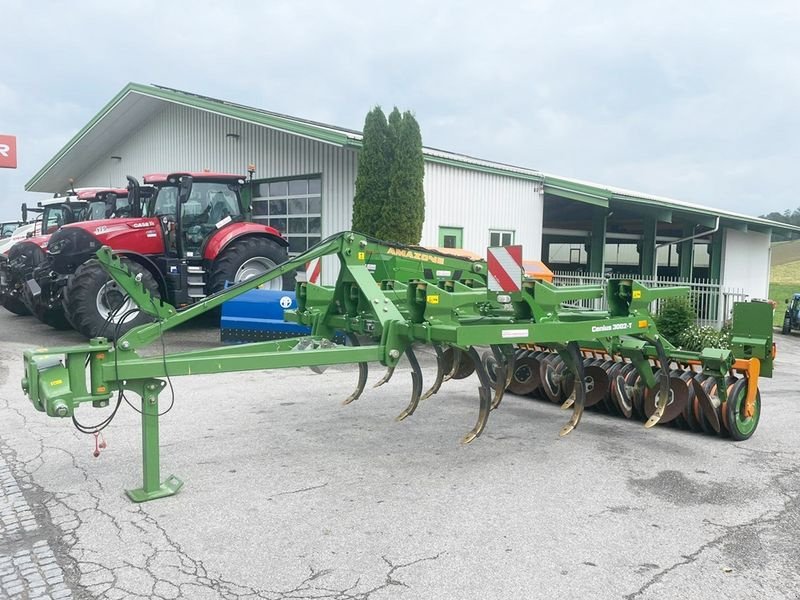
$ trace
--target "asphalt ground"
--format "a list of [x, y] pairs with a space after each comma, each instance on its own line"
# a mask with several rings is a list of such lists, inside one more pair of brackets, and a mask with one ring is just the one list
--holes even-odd
[[[409, 401], [410, 373], [400, 368], [388, 385], [368, 391], [349, 407], [340, 404], [356, 384], [354, 368], [330, 368], [321, 376], [304, 369], [174, 378], [175, 406], [161, 420], [162, 478], [174, 473], [186, 482], [177, 496], [133, 505], [122, 490], [141, 485], [140, 423], [136, 412], [124, 405], [105, 433], [107, 448], [95, 459], [93, 438], [76, 432], [69, 420], [49, 418], [35, 410], [19, 389], [23, 348], [79, 342], [78, 334], [55, 332], [33, 320], [1, 312], [0, 327], [0, 598], [331, 598], [336, 599], [727, 598], [800, 598], [800, 524], [797, 383], [800, 337], [779, 336], [775, 378], [762, 380], [763, 413], [759, 427], [752, 439], [739, 443], [663, 427], [646, 430], [640, 424], [587, 411], [578, 429], [562, 440], [557, 433], [570, 415], [545, 402], [507, 395], [480, 438], [466, 447], [458, 441], [474, 424], [478, 407], [476, 378], [449, 382], [403, 423], [393, 420]], [[168, 338], [168, 351], [217, 343], [218, 331], [208, 324], [183, 329]], [[98, 422], [106, 412], [86, 407], [78, 415], [86, 423]], [[428, 384], [435, 371], [428, 355], [422, 365]], [[370, 382], [383, 375], [374, 368]]]

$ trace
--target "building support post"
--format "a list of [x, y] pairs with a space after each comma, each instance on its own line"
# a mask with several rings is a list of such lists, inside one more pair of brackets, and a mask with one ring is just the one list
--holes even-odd
[[724, 229], [721, 229], [712, 235], [711, 242], [709, 246], [710, 257], [709, 260], [709, 271], [710, 279], [719, 285], [720, 293], [718, 297], [712, 299], [711, 314], [715, 315], [717, 323], [720, 326], [724, 317], [721, 313], [723, 309], [723, 304], [721, 296], [722, 292], [721, 269], [722, 271], [722, 260], [724, 244]]
[[[679, 259], [679, 271], [681, 279], [691, 280], [694, 260], [694, 240], [685, 240], [678, 245]], [[684, 226], [683, 233], [683, 237], [689, 237], [693, 235], [695, 227], [688, 224]]]
[[589, 273], [602, 275], [604, 270], [606, 233], [607, 221], [607, 211], [602, 208], [595, 208], [593, 214], [591, 236], [589, 247], [589, 255], [587, 263], [587, 269]]
[[639, 265], [642, 277], [645, 279], [651, 277], [657, 278], [656, 265], [656, 245], [657, 219], [653, 217], [643, 217], [643, 233], [641, 242], [640, 259]]
[[544, 235], [542, 237], [541, 257], [541, 261], [549, 267], [550, 265], [550, 240], [548, 236]]

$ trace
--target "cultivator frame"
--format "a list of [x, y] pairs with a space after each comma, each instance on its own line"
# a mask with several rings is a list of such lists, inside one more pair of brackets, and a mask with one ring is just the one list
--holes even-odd
[[[230, 287], [180, 311], [150, 294], [107, 247], [96, 254], [106, 270], [154, 322], [134, 328], [112, 343], [101, 337], [75, 347], [29, 350], [24, 353], [25, 374], [21, 386], [36, 408], [52, 417], [72, 417], [80, 404], [107, 407], [116, 393], [118, 407], [126, 390], [141, 396], [143, 459], [143, 487], [126, 492], [137, 503], [173, 494], [183, 485], [174, 475], [161, 482], [159, 447], [159, 396], [170, 377], [185, 375], [357, 363], [359, 372], [356, 389], [343, 403], [348, 404], [361, 396], [368, 378], [368, 363], [380, 363], [388, 370], [376, 386], [389, 380], [403, 355], [411, 366], [412, 392], [409, 404], [398, 416], [399, 421], [414, 413], [422, 399], [435, 394], [446, 379], [466, 377], [475, 369], [479, 380], [479, 412], [476, 424], [462, 439], [466, 444], [482, 434], [492, 410], [499, 405], [507, 386], [515, 380], [515, 360], [525, 348], [548, 348], [581, 385], [575, 385], [563, 405], [573, 412], [560, 434], [565, 436], [579, 424], [591, 386], [582, 352], [595, 352], [631, 364], [639, 376], [638, 388], [651, 390], [653, 408], [645, 427], [656, 425], [675, 396], [670, 378], [654, 372], [654, 365], [691, 364], [718, 383], [715, 394], [700, 386], [695, 392], [717, 407], [728, 401], [725, 377], [735, 368], [747, 376], [747, 398], [735, 398], [738, 416], [756, 423], [761, 409], [757, 389], [759, 375], [770, 375], [774, 352], [771, 336], [771, 306], [753, 303], [736, 306], [732, 349], [706, 349], [699, 353], [680, 351], [660, 336], [649, 308], [654, 300], [687, 294], [687, 287], [649, 288], [629, 279], [610, 279], [606, 286], [559, 287], [525, 278], [519, 292], [491, 292], [486, 286], [487, 263], [375, 240], [347, 231], [328, 238], [309, 251], [253, 279]], [[341, 269], [335, 286], [297, 284], [297, 310], [285, 311], [286, 319], [312, 328], [310, 336], [142, 357], [138, 351], [159, 339], [165, 332], [245, 292], [325, 255], [337, 255]], [[432, 344], [437, 357], [437, 374], [433, 385], [423, 394], [422, 373], [414, 351], [414, 344]], [[609, 309], [603, 312], [563, 307], [563, 303], [602, 297], [605, 293]], [[489, 346], [491, 361], [483, 360], [476, 348]], [[334, 343], [344, 335], [350, 345]]]

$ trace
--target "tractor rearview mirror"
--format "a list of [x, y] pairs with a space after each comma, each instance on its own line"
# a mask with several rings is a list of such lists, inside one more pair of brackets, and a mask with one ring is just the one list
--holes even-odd
[[23, 223], [27, 222], [28, 213], [27, 204], [23, 202], [21, 205], [21, 219]]
[[190, 196], [193, 182], [192, 176], [182, 176], [179, 183], [179, 188], [178, 199], [181, 204], [187, 202]]

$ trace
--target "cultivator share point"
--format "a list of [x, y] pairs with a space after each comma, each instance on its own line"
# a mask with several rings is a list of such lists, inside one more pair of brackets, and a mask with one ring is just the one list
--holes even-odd
[[[562, 287], [515, 276], [507, 286], [487, 285], [489, 270], [486, 261], [473, 261], [415, 247], [406, 247], [347, 232], [332, 236], [305, 253], [266, 272], [179, 310], [150, 293], [126, 264], [104, 247], [96, 258], [137, 306], [156, 320], [129, 330], [112, 343], [105, 338], [93, 338], [87, 345], [25, 351], [22, 387], [36, 408], [50, 416], [75, 419], [75, 409], [86, 402], [101, 408], [115, 400], [117, 409], [126, 390], [140, 395], [143, 445], [143, 486], [127, 493], [136, 502], [174, 494], [182, 484], [175, 476], [161, 482], [159, 471], [159, 396], [172, 376], [307, 366], [315, 369], [334, 364], [358, 364], [357, 388], [343, 403], [353, 403], [366, 387], [369, 363], [379, 363], [388, 371], [376, 385], [387, 382], [404, 355], [411, 368], [411, 400], [398, 416], [399, 421], [414, 413], [422, 399], [437, 393], [448, 379], [460, 379], [476, 372], [479, 383], [478, 421], [462, 440], [470, 443], [485, 429], [491, 410], [498, 407], [506, 389], [523, 395], [537, 390], [573, 412], [560, 434], [566, 435], [580, 423], [585, 407], [601, 405], [614, 412], [646, 418], [646, 427], [680, 419], [693, 429], [726, 432], [739, 441], [751, 436], [760, 416], [759, 375], [771, 376], [774, 351], [772, 340], [772, 307], [765, 303], [741, 303], [734, 306], [732, 348], [689, 352], [674, 347], [658, 333], [649, 307], [656, 300], [688, 293], [687, 287], [648, 288], [630, 279], [610, 279], [605, 286]], [[325, 255], [337, 255], [341, 267], [335, 286], [300, 283], [297, 287], [297, 309], [285, 311], [286, 319], [311, 328], [310, 336], [167, 354], [142, 355], [137, 351], [158, 340], [164, 332], [245, 292]], [[419, 344], [431, 345], [437, 357], [437, 376], [426, 391], [414, 347]], [[609, 308], [603, 311], [564, 307], [565, 303], [604, 297]], [[81, 430], [93, 433], [109, 424], [116, 410], [99, 425]], [[514, 276], [514, 263], [506, 261], [503, 268]]]

